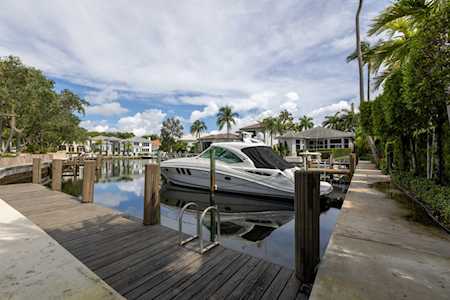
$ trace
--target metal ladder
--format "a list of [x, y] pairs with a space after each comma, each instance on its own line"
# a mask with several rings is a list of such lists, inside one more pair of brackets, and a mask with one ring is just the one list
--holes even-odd
[[[203, 254], [220, 244], [220, 213], [217, 206], [209, 206], [203, 211], [201, 216], [199, 210], [196, 211], [197, 217], [197, 234], [189, 237], [189, 238], [183, 240], [183, 230], [182, 232], [183, 217], [185, 210], [190, 207], [195, 207], [199, 208], [197, 204], [193, 202], [190, 202], [183, 206], [178, 217], [179, 227], [179, 246], [182, 246], [194, 240], [199, 239], [199, 249], [195, 251], [201, 254]], [[203, 229], [202, 228], [204, 218], [209, 211], [214, 210], [215, 212], [217, 227], [217, 234], [215, 240], [204, 247], [204, 242], [202, 238]]]

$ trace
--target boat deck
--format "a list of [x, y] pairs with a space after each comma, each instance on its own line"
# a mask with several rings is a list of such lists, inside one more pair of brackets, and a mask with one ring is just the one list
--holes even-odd
[[83, 204], [75, 198], [63, 193], [52, 191], [40, 185], [30, 184], [0, 185], [0, 198], [20, 212], [45, 231], [73, 255], [119, 293], [128, 299], [292, 299], [302, 299], [306, 297], [299, 292], [300, 284], [292, 270], [220, 246], [213, 249], [205, 255], [200, 255], [193, 251], [177, 245], [178, 232], [159, 225], [143, 226], [139, 220], [130, 218], [113, 210], [93, 204]]

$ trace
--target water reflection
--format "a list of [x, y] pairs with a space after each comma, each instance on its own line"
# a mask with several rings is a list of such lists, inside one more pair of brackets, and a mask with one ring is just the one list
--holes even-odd
[[[268, 260], [292, 269], [294, 256], [294, 220], [293, 203], [289, 200], [272, 199], [223, 193], [216, 193], [215, 200], [221, 212], [222, 244], [226, 247]], [[139, 218], [143, 216], [144, 172], [144, 167], [148, 160], [111, 160], [104, 161], [94, 188], [94, 199], [95, 203], [109, 207]], [[189, 202], [196, 202], [202, 210], [209, 206], [209, 195], [207, 191], [191, 189], [167, 184], [163, 184], [161, 188], [161, 225], [178, 230], [178, 219], [179, 208]], [[331, 198], [321, 198], [321, 215], [320, 248], [323, 255], [334, 227], [346, 186], [336, 186]], [[76, 196], [81, 196], [82, 179], [69, 177], [63, 184], [63, 191]], [[187, 211], [183, 221], [183, 230], [189, 234], [195, 234], [196, 228], [196, 211]], [[208, 219], [204, 226], [204, 239], [209, 240]]]

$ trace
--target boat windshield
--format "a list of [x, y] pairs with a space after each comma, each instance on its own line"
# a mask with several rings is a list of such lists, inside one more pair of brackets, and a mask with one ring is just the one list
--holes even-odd
[[226, 163], [241, 163], [242, 161], [239, 157], [230, 151], [220, 147], [212, 147], [200, 155], [201, 158], [210, 158], [210, 155], [211, 149], [215, 149], [215, 155], [214, 155], [216, 160], [222, 161]]
[[271, 147], [259, 146], [249, 147], [240, 150], [245, 154], [252, 160], [256, 168], [275, 169], [280, 169], [281, 171], [293, 167], [289, 163], [272, 151]]

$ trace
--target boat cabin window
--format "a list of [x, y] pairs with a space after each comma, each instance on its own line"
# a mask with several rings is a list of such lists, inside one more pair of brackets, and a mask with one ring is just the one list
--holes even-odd
[[283, 171], [286, 169], [293, 167], [289, 163], [279, 156], [273, 152], [273, 151], [270, 147], [262, 146], [257, 146], [253, 147], [249, 147], [242, 149], [242, 152], [247, 155], [254, 164], [256, 168], [275, 169], [279, 169]]
[[[241, 163], [242, 161], [239, 157], [230, 151], [220, 147], [214, 147], [215, 151], [215, 159], [227, 163]], [[209, 159], [210, 155], [211, 149], [209, 149], [199, 156], [202, 158]]]

